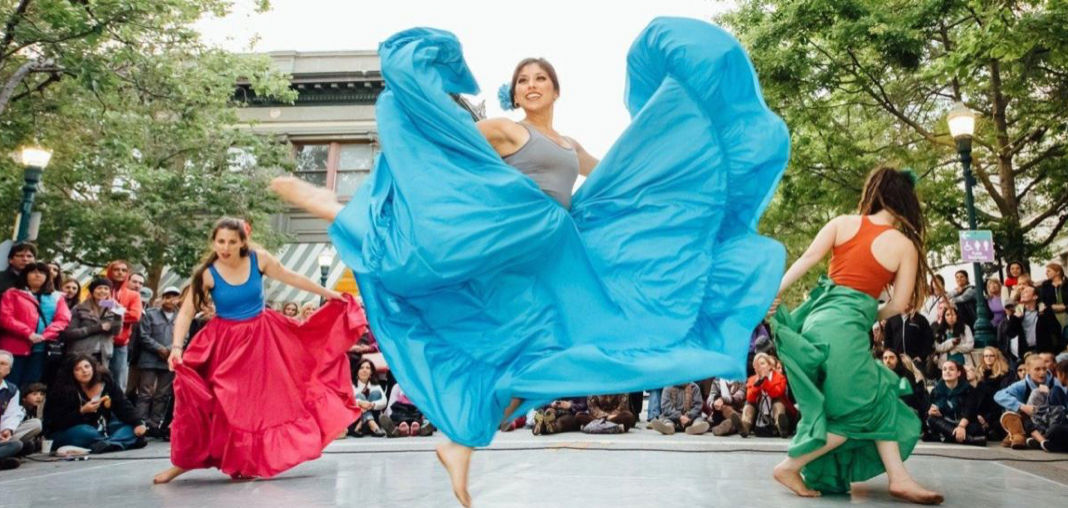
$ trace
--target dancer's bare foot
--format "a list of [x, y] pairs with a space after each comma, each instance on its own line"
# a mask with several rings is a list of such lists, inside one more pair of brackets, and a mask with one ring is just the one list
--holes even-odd
[[322, 187], [318, 187], [298, 178], [291, 176], [281, 176], [273, 179], [270, 184], [270, 189], [277, 194], [284, 201], [301, 208], [314, 215], [331, 223], [343, 207], [337, 200], [336, 195], [331, 191]]
[[775, 466], [773, 470], [773, 477], [780, 483], [788, 488], [797, 495], [801, 497], [818, 497], [822, 494], [818, 491], [810, 489], [806, 486], [798, 470], [790, 467], [784, 462]]
[[450, 441], [436, 446], [437, 457], [449, 474], [454, 494], [463, 507], [471, 507], [471, 497], [467, 490], [468, 472], [473, 449]]
[[891, 495], [900, 499], [916, 504], [931, 505], [940, 504], [944, 501], [944, 497], [939, 493], [926, 489], [911, 479], [903, 481], [895, 482], [891, 482], [889, 486], [889, 491]]
[[155, 475], [153, 479], [153, 484], [164, 484], [168, 483], [175, 478], [186, 472], [187, 470], [172, 465], [171, 467]]

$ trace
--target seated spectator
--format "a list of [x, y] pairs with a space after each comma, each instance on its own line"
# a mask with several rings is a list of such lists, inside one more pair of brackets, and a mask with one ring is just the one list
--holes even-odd
[[798, 418], [796, 408], [787, 393], [787, 381], [783, 373], [776, 369], [777, 361], [769, 355], [763, 354], [755, 357], [753, 363], [755, 373], [747, 382], [746, 402], [741, 417], [734, 415], [734, 423], [742, 437], [747, 437], [752, 433], [762, 437], [769, 437], [775, 435], [785, 438], [792, 434], [793, 423]]
[[23, 454], [35, 453], [42, 451], [43, 437], [43, 410], [46, 397], [47, 387], [44, 383], [32, 383], [23, 388], [21, 402], [24, 412], [24, 418], [15, 435], [24, 441]]
[[299, 321], [307, 321], [313, 313], [314, 314], [318, 310], [319, 306], [318, 302], [312, 301], [307, 301], [301, 308], [300, 317]]
[[1019, 361], [1027, 352], [1056, 352], [1060, 350], [1061, 330], [1053, 311], [1040, 303], [1035, 288], [1031, 286], [1018, 284], [1019, 301], [1003, 325], [1001, 343], [1005, 356], [1011, 361]]
[[646, 410], [647, 428], [652, 429], [653, 427], [653, 423], [658, 419], [661, 412], [661, 398], [664, 388], [649, 389], [648, 406]]
[[587, 397], [574, 397], [556, 400], [536, 411], [533, 416], [534, 422], [532, 433], [536, 435], [551, 434], [565, 432], [572, 432], [580, 430], [583, 422], [588, 422], [587, 407]]
[[0, 348], [11, 352], [15, 359], [8, 381], [18, 387], [40, 381], [43, 376], [48, 353], [48, 342], [55, 342], [70, 322], [70, 313], [64, 300], [52, 285], [49, 265], [39, 262], [29, 264], [21, 271], [14, 287], [0, 296]]
[[58, 375], [55, 384], [49, 391], [45, 408], [44, 425], [47, 436], [53, 440], [51, 452], [64, 454], [63, 448], [88, 449], [89, 453], [98, 454], [143, 447], [147, 444], [143, 437], [147, 429], [138, 417], [134, 408], [116, 384], [93, 357], [85, 354], [72, 354]]
[[295, 319], [297, 319], [300, 313], [300, 309], [297, 303], [293, 301], [288, 301], [283, 304], [281, 312], [284, 316]]
[[15, 358], [7, 350], [0, 350], [0, 469], [13, 469], [19, 467], [19, 463], [15, 456], [26, 455], [33, 452], [35, 439], [41, 432], [41, 423], [39, 419], [26, 418], [26, 413], [21, 403], [18, 387], [6, 379], [11, 370]]
[[928, 429], [944, 442], [952, 442], [982, 446], [986, 446], [986, 435], [976, 416], [976, 400], [974, 388], [962, 378], [963, 368], [959, 363], [948, 359], [942, 366], [942, 376], [931, 393], [931, 405], [927, 413], [926, 421]]
[[881, 360], [884, 365], [892, 371], [900, 378], [904, 380], [911, 389], [910, 393], [900, 397], [916, 414], [923, 421], [926, 417], [927, 411], [930, 406], [928, 399], [928, 394], [923, 380], [918, 380], [912, 371], [906, 366], [907, 356], [904, 360], [893, 349], [884, 350]]
[[[710, 426], [702, 415], [703, 400], [700, 389], [696, 383], [691, 382], [684, 384], [666, 387], [661, 396], [661, 410], [659, 418], [652, 423], [653, 429], [668, 436], [678, 431], [683, 430], [688, 434], [699, 435], [708, 431]], [[767, 355], [763, 353], [757, 353], [757, 359]]]
[[[628, 394], [617, 394], [615, 395], [601, 395], [588, 397], [586, 403], [588, 414], [577, 414], [573, 417], [584, 432], [591, 433], [626, 433], [636, 424], [637, 418], [630, 410]], [[558, 424], [567, 425], [562, 419], [558, 418]]]
[[1055, 375], [1057, 382], [1052, 388], [1045, 389], [1041, 385], [1038, 391], [1043, 395], [1048, 395], [1047, 403], [1041, 406], [1036, 412], [1035, 419], [1035, 428], [1027, 442], [1028, 446], [1048, 452], [1068, 453], [1068, 360], [1061, 360], [1055, 367]]
[[941, 366], [948, 360], [953, 360], [962, 365], [974, 365], [970, 353], [974, 347], [974, 338], [970, 327], [958, 318], [958, 310], [951, 307], [945, 309], [942, 322], [935, 332], [935, 348], [934, 363]]
[[1026, 358], [1027, 377], [1023, 380], [1018, 381], [995, 393], [994, 399], [1005, 410], [1000, 419], [1001, 426], [1007, 434], [1002, 446], [1010, 446], [1015, 449], [1023, 449], [1027, 447], [1026, 438], [1034, 428], [1032, 419], [1037, 409], [1036, 405], [1043, 396], [1038, 393], [1038, 387], [1043, 385], [1048, 388], [1054, 386], [1054, 378], [1047, 370], [1044, 360], [1037, 355], [1031, 355]]
[[105, 366], [109, 364], [114, 346], [114, 338], [121, 329], [123, 317], [113, 311], [117, 304], [112, 298], [111, 282], [103, 278], [95, 278], [89, 285], [89, 298], [74, 308], [69, 326], [60, 335], [67, 354], [83, 354], [95, 357], [100, 364]]
[[870, 345], [870, 349], [875, 356], [881, 356], [882, 352], [886, 349], [886, 338], [885, 327], [887, 320], [875, 322], [869, 332]]
[[386, 434], [376, 421], [388, 403], [383, 389], [375, 377], [376, 367], [370, 359], [363, 359], [358, 363], [355, 375], [356, 379], [354, 386], [355, 397], [359, 406], [363, 410], [360, 418], [349, 427], [348, 434], [358, 438], [370, 433], [377, 437], [382, 437]]
[[429, 436], [434, 432], [435, 428], [427, 421], [422, 413], [406, 395], [399, 384], [395, 384], [391, 390], [385, 410], [378, 418], [379, 425], [388, 437]]
[[910, 306], [905, 313], [888, 319], [885, 326], [886, 348], [894, 351], [898, 357], [902, 355], [908, 356], [912, 363], [922, 365], [933, 352], [934, 342], [934, 333], [931, 325], [923, 314], [917, 312]]
[[136, 386], [137, 402], [136, 406], [139, 416], [145, 420], [148, 431], [148, 436], [163, 439], [169, 438], [169, 430], [165, 426], [168, 410], [173, 402], [173, 390], [174, 372], [170, 371], [168, 362], [173, 344], [174, 326], [179, 304], [180, 289], [170, 286], [163, 289], [160, 299], [160, 306], [145, 309], [137, 331], [134, 335], [139, 342], [140, 353], [136, 361], [139, 373]]
[[746, 384], [739, 381], [729, 381], [718, 378], [713, 378], [709, 396], [706, 402], [706, 409], [712, 424], [711, 431], [715, 436], [726, 436], [739, 431], [731, 419], [736, 414], [740, 415], [746, 403]]
[[1004, 438], [1003, 428], [994, 422], [999, 422], [1003, 409], [994, 399], [994, 394], [1020, 378], [1013, 377], [1005, 358], [998, 349], [992, 346], [988, 346], [982, 350], [982, 360], [977, 369], [977, 382], [975, 386], [977, 391], [977, 418], [980, 424], [986, 431], [988, 439], [999, 440]]

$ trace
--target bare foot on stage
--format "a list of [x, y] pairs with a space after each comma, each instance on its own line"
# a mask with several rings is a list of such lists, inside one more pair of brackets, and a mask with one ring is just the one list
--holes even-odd
[[154, 484], [164, 484], [168, 483], [175, 478], [186, 472], [186, 470], [176, 466], [172, 466], [166, 470], [159, 473], [154, 476], [153, 481]]
[[803, 497], [819, 497], [821, 492], [807, 488], [801, 476], [799, 471], [788, 467], [783, 463], [779, 463], [773, 470], [773, 477], [780, 483], [788, 488], [797, 495]]
[[454, 494], [463, 507], [471, 507], [471, 497], [467, 490], [468, 472], [473, 449], [450, 441], [436, 446], [437, 457], [449, 474]]
[[284, 201], [305, 210], [315, 216], [330, 222], [334, 220], [336, 216], [343, 208], [332, 191], [311, 184], [293, 176], [281, 176], [273, 179], [270, 184], [270, 189], [277, 194]]
[[940, 504], [944, 501], [944, 497], [939, 493], [926, 489], [911, 479], [909, 480], [890, 484], [889, 491], [891, 495], [898, 498], [912, 503], [928, 505]]

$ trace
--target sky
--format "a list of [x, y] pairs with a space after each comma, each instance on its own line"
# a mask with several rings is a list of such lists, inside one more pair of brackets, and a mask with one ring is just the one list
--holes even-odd
[[502, 113], [495, 95], [498, 87], [509, 80], [516, 62], [530, 56], [547, 58], [556, 68], [561, 84], [561, 95], [555, 111], [554, 126], [557, 131], [578, 140], [594, 156], [600, 158], [630, 122], [623, 105], [626, 50], [644, 26], [656, 16], [681, 16], [708, 20], [732, 6], [731, 2], [712, 0], [569, 0], [535, 0], [526, 2], [401, 0], [369, 1], [347, 0], [271, 0], [272, 10], [262, 14], [254, 13], [255, 0], [235, 0], [234, 13], [224, 18], [204, 19], [197, 26], [207, 42], [234, 51], [245, 52], [377, 49], [378, 44], [396, 32], [416, 26], [429, 26], [454, 32], [463, 46], [465, 57], [482, 90], [479, 97], [486, 100], [488, 115], [521, 119], [521, 112]]

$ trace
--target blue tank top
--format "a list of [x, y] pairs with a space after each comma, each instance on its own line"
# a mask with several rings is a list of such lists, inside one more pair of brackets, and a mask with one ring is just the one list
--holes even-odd
[[211, 294], [215, 307], [216, 314], [223, 319], [234, 320], [246, 320], [258, 316], [264, 309], [265, 296], [262, 275], [259, 270], [257, 257], [255, 251], [249, 251], [250, 271], [247, 281], [239, 285], [230, 285], [218, 272], [213, 264], [208, 267], [214, 279], [214, 286], [211, 290]]

